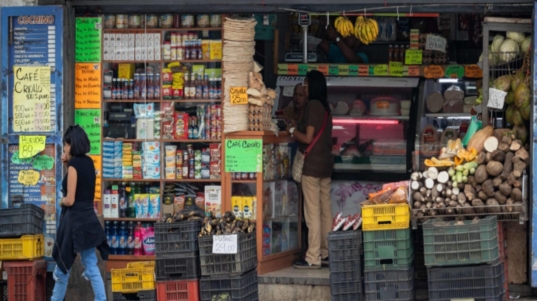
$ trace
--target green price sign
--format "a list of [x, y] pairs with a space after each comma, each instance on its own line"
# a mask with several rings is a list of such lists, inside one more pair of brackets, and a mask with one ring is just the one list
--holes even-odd
[[75, 62], [101, 62], [101, 38], [102, 22], [100, 17], [96, 17], [88, 18], [83, 17], [79, 18], [76, 18], [75, 41]]
[[398, 77], [402, 77], [403, 75], [403, 63], [401, 62], [389, 62], [389, 75], [391, 76]]
[[421, 65], [422, 63], [422, 50], [418, 50], [410, 49], [405, 51], [405, 64], [408, 65]]
[[226, 139], [225, 144], [225, 172], [262, 172], [262, 152], [263, 144], [261, 139]]
[[465, 71], [464, 67], [459, 65], [449, 65], [448, 67], [447, 65], [445, 72], [444, 71], [444, 76], [447, 78], [460, 78], [464, 77]]
[[376, 76], [387, 76], [388, 74], [388, 65], [375, 65], [373, 69], [373, 75]]
[[90, 141], [90, 155], [101, 155], [101, 113], [100, 109], [79, 109], [75, 111], [75, 123], [81, 126], [85, 131]]

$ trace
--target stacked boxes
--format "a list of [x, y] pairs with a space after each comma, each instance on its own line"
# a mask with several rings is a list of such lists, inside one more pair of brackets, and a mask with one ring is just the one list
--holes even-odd
[[144, 179], [160, 179], [161, 175], [160, 164], [160, 142], [142, 142], [142, 170]]
[[328, 234], [330, 278], [331, 292], [332, 301], [356, 301], [363, 300], [362, 275], [361, 253], [362, 247], [362, 231], [347, 231], [343, 232], [332, 232]]
[[434, 301], [470, 298], [481, 300], [503, 300], [506, 296], [504, 263], [500, 259], [498, 232], [498, 223], [495, 215], [481, 219], [445, 222], [439, 219], [429, 220], [423, 224], [423, 229], [425, 264], [428, 269], [428, 278], [429, 300]]
[[126, 34], [120, 33], [105, 33], [103, 36], [103, 60], [122, 61], [157, 61], [161, 60], [161, 33], [130, 33]]
[[367, 301], [388, 300], [414, 300], [414, 250], [411, 230], [409, 226], [409, 208], [407, 204], [388, 204], [386, 205], [374, 205], [364, 206], [362, 210], [363, 224], [364, 268], [365, 295]]
[[103, 156], [102, 162], [103, 174], [103, 178], [122, 178], [122, 159], [123, 141], [117, 141], [113, 142], [109, 141], [105, 141], [101, 144], [103, 144], [102, 156]]

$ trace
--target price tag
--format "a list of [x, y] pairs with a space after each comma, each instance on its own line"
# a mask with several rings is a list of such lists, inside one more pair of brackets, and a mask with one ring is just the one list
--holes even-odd
[[19, 136], [19, 158], [29, 158], [33, 157], [44, 150], [45, 148], [46, 136]]
[[507, 92], [493, 88], [489, 88], [489, 100], [487, 106], [489, 108], [501, 110], [503, 108], [505, 100], [505, 96], [507, 95]]
[[482, 78], [483, 76], [483, 74], [482, 69], [476, 64], [472, 64], [474, 65], [469, 65], [465, 66], [465, 77], [472, 78]]
[[463, 66], [457, 65], [450, 65], [446, 67], [446, 68], [444, 76], [447, 78], [461, 78], [464, 76], [465, 70]]
[[369, 76], [369, 67], [366, 65], [359, 65], [358, 70], [358, 75], [361, 76]]
[[417, 66], [408, 66], [408, 75], [406, 76], [413, 77], [419, 77], [420, 75], [420, 68]]
[[375, 65], [373, 69], [373, 75], [376, 76], [387, 76], [388, 74], [388, 65]]
[[389, 75], [391, 76], [398, 77], [402, 77], [403, 73], [403, 63], [401, 62], [389, 62]]
[[405, 51], [405, 64], [408, 65], [421, 65], [422, 63], [422, 50], [416, 50], [410, 49]]
[[212, 253], [215, 254], [237, 254], [237, 234], [232, 234], [230, 235], [213, 235], [213, 248]]
[[18, 175], [18, 182], [23, 185], [28, 186], [36, 186], [40, 178], [40, 174], [38, 171], [32, 170], [21, 170]]
[[433, 79], [442, 78], [444, 77], [444, 71], [441, 66], [437, 65], [429, 65], [431, 66], [426, 66], [424, 69], [424, 77], [427, 78]]
[[248, 104], [248, 97], [247, 92], [246, 94], [247, 88], [245, 87], [231, 87], [230, 90], [230, 103], [233, 105], [243, 105]]
[[428, 50], [437, 51], [445, 53], [446, 52], [446, 48], [447, 40], [444, 38], [440, 36], [429, 34], [428, 36], [427, 34], [425, 49]]

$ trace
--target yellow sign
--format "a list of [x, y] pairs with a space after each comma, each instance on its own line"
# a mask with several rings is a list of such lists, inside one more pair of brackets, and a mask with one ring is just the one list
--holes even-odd
[[245, 87], [231, 87], [230, 90], [230, 103], [233, 105], [241, 105], [248, 104], [248, 97], [247, 92], [246, 94], [247, 88]]
[[398, 62], [390, 61], [389, 64], [389, 75], [391, 76], [398, 77], [402, 77], [403, 75], [403, 64], [402, 62]]
[[45, 148], [46, 136], [24, 136], [20, 135], [19, 138], [19, 158], [23, 159], [24, 158], [29, 158], [33, 157], [44, 150]]
[[375, 65], [373, 71], [373, 75], [378, 76], [387, 76], [388, 74], [388, 65]]
[[51, 102], [50, 84], [50, 66], [14, 66], [13, 111], [13, 128], [14, 132], [51, 132], [51, 118], [50, 114], [51, 110], [50, 106]]
[[21, 170], [18, 175], [18, 182], [26, 186], [36, 186], [40, 178], [40, 174], [38, 171], [32, 170]]
[[405, 64], [408, 65], [421, 65], [422, 63], [422, 50], [418, 50], [410, 49], [405, 51]]

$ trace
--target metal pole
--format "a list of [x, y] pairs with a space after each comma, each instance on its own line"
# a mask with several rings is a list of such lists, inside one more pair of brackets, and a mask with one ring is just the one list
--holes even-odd
[[307, 29], [309, 27], [305, 26], [302, 26], [303, 30], [303, 63], [306, 64], [308, 63], [308, 51], [307, 44], [308, 40]]

